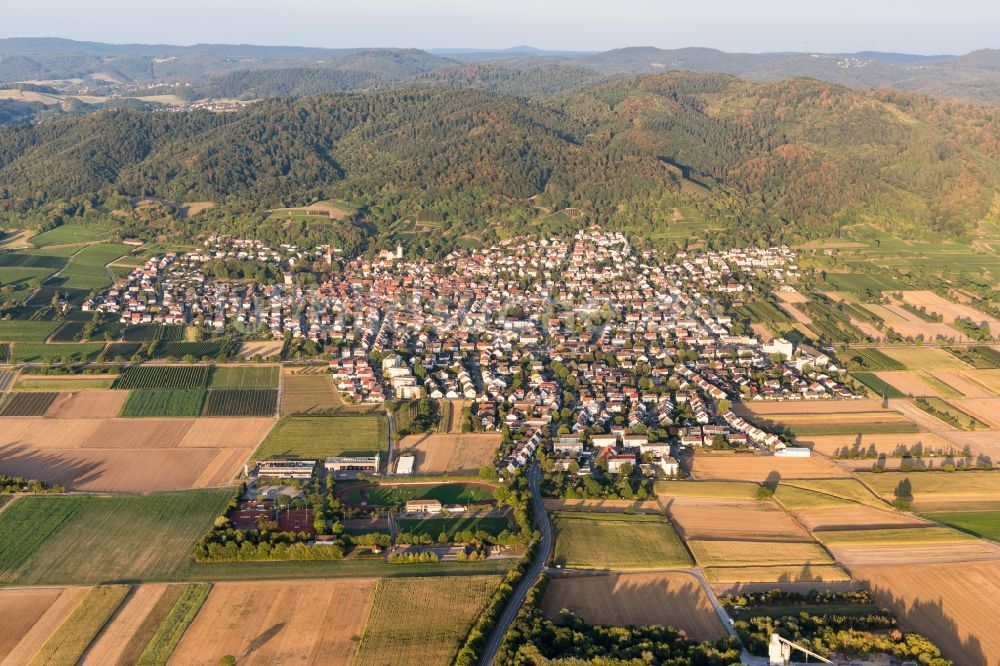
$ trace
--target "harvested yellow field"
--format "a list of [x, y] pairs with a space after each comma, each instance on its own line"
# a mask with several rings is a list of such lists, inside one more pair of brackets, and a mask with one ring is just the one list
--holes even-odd
[[406, 436], [399, 442], [399, 455], [415, 455], [415, 470], [421, 474], [466, 473], [475, 473], [482, 467], [491, 463], [503, 437], [500, 433], [469, 433], [465, 434], [423, 434]]
[[938, 371], [931, 374], [937, 379], [943, 382], [956, 390], [968, 398], [996, 398], [997, 395], [982, 384], [970, 378], [967, 373], [952, 371]]
[[971, 369], [962, 372], [961, 374], [970, 381], [981, 386], [994, 396], [1000, 396], [1000, 369]]
[[770, 566], [716, 567], [705, 568], [705, 576], [708, 581], [721, 584], [734, 583], [823, 582], [840, 582], [850, 580], [850, 576], [839, 566], [834, 564], [821, 564], [813, 565]]
[[902, 625], [927, 636], [941, 648], [944, 655], [957, 665], [984, 666], [1000, 663], [1000, 633], [996, 629], [996, 618], [1000, 616], [1000, 561], [965, 563], [960, 566], [925, 564], [914, 566], [876, 566], [856, 567], [851, 571], [857, 579], [866, 582], [880, 604], [886, 606], [899, 617]]
[[859, 566], [950, 563], [961, 563], [991, 560], [1000, 560], [1000, 547], [993, 543], [980, 540], [969, 540], [957, 542], [915, 543], [839, 544], [828, 546], [837, 561], [852, 571]]
[[272, 418], [197, 418], [177, 445], [181, 448], [199, 447], [216, 448], [256, 448], [277, 421]]
[[771, 416], [776, 415], [798, 415], [841, 414], [879, 412], [882, 408], [882, 400], [864, 399], [857, 400], [767, 401], [753, 401], [734, 404], [734, 411], [741, 415]]
[[752, 324], [751, 327], [756, 337], [765, 343], [771, 342], [776, 336], [767, 325], [758, 323], [756, 324]]
[[808, 297], [797, 291], [791, 291], [779, 290], [774, 292], [778, 299], [784, 303], [791, 304], [800, 304], [808, 302]]
[[60, 393], [46, 411], [45, 416], [52, 418], [69, 418], [73, 419], [96, 418], [112, 418], [117, 416], [128, 395], [128, 391], [96, 390], [68, 393]]
[[888, 311], [893, 314], [893, 321], [886, 320], [887, 325], [902, 337], [917, 338], [921, 336], [926, 340], [933, 340], [941, 336], [948, 338], [953, 337], [962, 337], [958, 331], [944, 323], [929, 322], [895, 304], [880, 306], [880, 310]]
[[893, 328], [893, 325], [907, 322], [909, 319], [898, 314], [898, 309], [890, 309], [880, 304], [860, 303], [858, 304], [884, 320], [887, 325]]
[[25, 663], [44, 642], [51, 632], [76, 604], [85, 591], [84, 587], [72, 590], [62, 588], [0, 589], [0, 626], [4, 627], [0, 634], [0, 663], [9, 664]]
[[918, 373], [907, 371], [888, 371], [875, 373], [877, 377], [890, 384], [904, 394], [912, 396], [921, 396], [946, 397], [945, 393], [923, 379]]
[[[908, 346], [910, 347], [886, 347], [879, 349], [885, 354], [902, 363], [910, 370], [936, 371], [941, 370], [969, 370], [971, 367], [951, 354], [941, 349], [929, 347]], [[949, 327], [945, 327], [949, 330], [951, 336], [957, 332]]]
[[720, 566], [755, 566], [832, 564], [833, 560], [821, 546], [814, 542], [784, 542], [725, 540], [716, 540], [689, 540], [687, 543], [698, 564], [705, 567]]
[[929, 526], [931, 522], [889, 509], [880, 509], [863, 505], [856, 504], [845, 506], [818, 508], [794, 509], [793, 513], [810, 531], [852, 530], [857, 529], [884, 529]]
[[244, 342], [240, 350], [239, 354], [242, 358], [249, 359], [259, 356], [264, 360], [279, 357], [284, 345], [284, 341], [278, 340], [276, 341], [250, 341]]
[[[1000, 321], [967, 305], [956, 303], [946, 299], [930, 291], [906, 291], [901, 293], [904, 301], [917, 308], [925, 308], [928, 313], [941, 314], [945, 322], [952, 323], [959, 318], [968, 319], [978, 324], [984, 322], [988, 323], [991, 331], [995, 335], [1000, 333]], [[964, 337], [959, 334], [959, 338]]]
[[587, 500], [582, 499], [564, 500], [547, 498], [542, 501], [548, 511], [574, 511], [608, 513], [621, 513], [628, 511], [638, 514], [660, 514], [660, 506], [656, 501], [650, 500], [645, 501], [619, 500], [610, 499], [606, 500], [599, 500], [595, 499]]
[[807, 326], [811, 324], [812, 322], [811, 318], [794, 305], [787, 302], [780, 303], [780, 308], [793, 318], [796, 322]]
[[723, 456], [695, 455], [692, 473], [694, 478], [701, 480], [726, 480], [762, 482], [771, 479], [826, 478], [844, 478], [849, 476], [847, 471], [826, 459], [813, 456], [806, 458], [798, 458], [767, 456]]
[[81, 662], [81, 666], [103, 666], [121, 663], [134, 637], [164, 594], [169, 586], [161, 584], [151, 584], [136, 587], [94, 642], [90, 645]]
[[961, 411], [981, 421], [986, 424], [992, 429], [1000, 429], [1000, 398], [951, 398], [946, 401]]
[[893, 424], [907, 421], [900, 414], [888, 409], [880, 409], [876, 411], [861, 412], [819, 413], [793, 413], [775, 414], [764, 417], [760, 417], [760, 421], [787, 426], [792, 428], [799, 427], [819, 426], [832, 424], [848, 426], [864, 426], [870, 424]]
[[777, 541], [809, 541], [809, 535], [784, 511], [773, 502], [753, 500], [740, 500], [676, 498], [667, 503], [669, 515], [680, 536], [686, 540], [697, 539], [755, 539]]
[[173, 666], [217, 664], [224, 655], [233, 655], [241, 666], [257, 664], [321, 664], [349, 666], [358, 647], [356, 637], [361, 634], [372, 606], [375, 580], [339, 580], [334, 581], [284, 581], [216, 584], [198, 615], [184, 634], [169, 662]]
[[[879, 455], [889, 456], [897, 451], [918, 452], [922, 453], [935, 451], [959, 453], [963, 450], [941, 434], [926, 432], [918, 433], [837, 435], [815, 436], [798, 439], [800, 445], [812, 448], [815, 452], [832, 457], [855, 455], [855, 451], [875, 455], [863, 462], [868, 466], [874, 463]], [[849, 460], [837, 461], [847, 463]]]
[[628, 626], [663, 625], [683, 629], [690, 638], [699, 641], [713, 641], [727, 635], [704, 589], [693, 575], [682, 573], [662, 574], [619, 574], [591, 576], [553, 577], [549, 582], [540, 607], [549, 620], [558, 621], [561, 609], [568, 609], [589, 624]]

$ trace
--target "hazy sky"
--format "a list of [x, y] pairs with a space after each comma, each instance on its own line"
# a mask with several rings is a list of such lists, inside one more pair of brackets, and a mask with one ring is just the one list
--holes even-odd
[[186, 44], [213, 42], [349, 47], [368, 46], [502, 48], [523, 43], [550, 49], [599, 50], [635, 45], [664, 47], [709, 46], [731, 51], [843, 51], [874, 50], [925, 53], [962, 53], [981, 48], [1000, 47], [1000, 2], [993, 0], [711, 0], [393, 0], [4, 0], [0, 17], [0, 36], [53, 36], [99, 41]]

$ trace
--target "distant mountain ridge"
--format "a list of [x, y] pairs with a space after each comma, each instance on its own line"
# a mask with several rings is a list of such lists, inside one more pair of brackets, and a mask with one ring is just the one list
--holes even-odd
[[[382, 88], [437, 80], [451, 86], [462, 80], [461, 68], [478, 65], [501, 74], [500, 90], [530, 94], [535, 86], [514, 80], [520, 71], [526, 79], [539, 78], [531, 69], [544, 66], [559, 84], [538, 87], [546, 95], [556, 88], [569, 90], [592, 83], [594, 78], [673, 71], [732, 74], [752, 81], [769, 82], [804, 76], [855, 88], [893, 88], [936, 96], [990, 103], [1000, 101], [1000, 51], [987, 49], [960, 55], [920, 55], [869, 51], [854, 53], [731, 53], [704, 47], [665, 49], [653, 47], [630, 47], [600, 52], [548, 50], [523, 45], [504, 49], [460, 49], [340, 48], [207, 44], [188, 46], [127, 44], [120, 45], [52, 38], [0, 38], [0, 82], [83, 80], [87, 91], [104, 94], [129, 87], [176, 86], [211, 89], [211, 83], [227, 76], [257, 71], [296, 70], [304, 82], [287, 81], [291, 72], [255, 78], [254, 87], [235, 96], [243, 98], [278, 96], [299, 89], [321, 92]], [[336, 70], [354, 73], [343, 77], [328, 75], [326, 87], [314, 89], [323, 76], [305, 70]], [[283, 79], [273, 90], [256, 84], [262, 79]], [[484, 77], [473, 75], [470, 80], [481, 84]]]

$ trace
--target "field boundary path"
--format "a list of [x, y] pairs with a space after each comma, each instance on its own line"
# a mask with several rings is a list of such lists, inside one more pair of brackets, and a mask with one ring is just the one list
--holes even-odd
[[484, 648], [479, 661], [479, 666], [492, 666], [495, 662], [505, 634], [517, 616], [528, 592], [538, 581], [552, 552], [554, 539], [551, 524], [541, 496], [540, 483], [540, 473], [538, 464], [534, 462], [528, 474], [536, 520], [542, 532], [541, 542], [534, 561], [528, 569], [515, 589], [497, 622], [487, 644]]

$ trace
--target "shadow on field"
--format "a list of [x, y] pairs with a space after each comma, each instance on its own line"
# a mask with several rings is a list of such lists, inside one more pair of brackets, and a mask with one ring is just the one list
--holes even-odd
[[101, 464], [97, 462], [74, 459], [71, 452], [48, 453], [33, 447], [14, 443], [0, 446], [0, 474], [40, 480], [50, 485], [61, 485], [70, 490], [78, 486], [95, 481], [102, 477]]
[[254, 652], [264, 646], [270, 640], [278, 634], [284, 628], [285, 623], [281, 622], [274, 625], [269, 628], [250, 641], [245, 652], [239, 659], [245, 659]]

